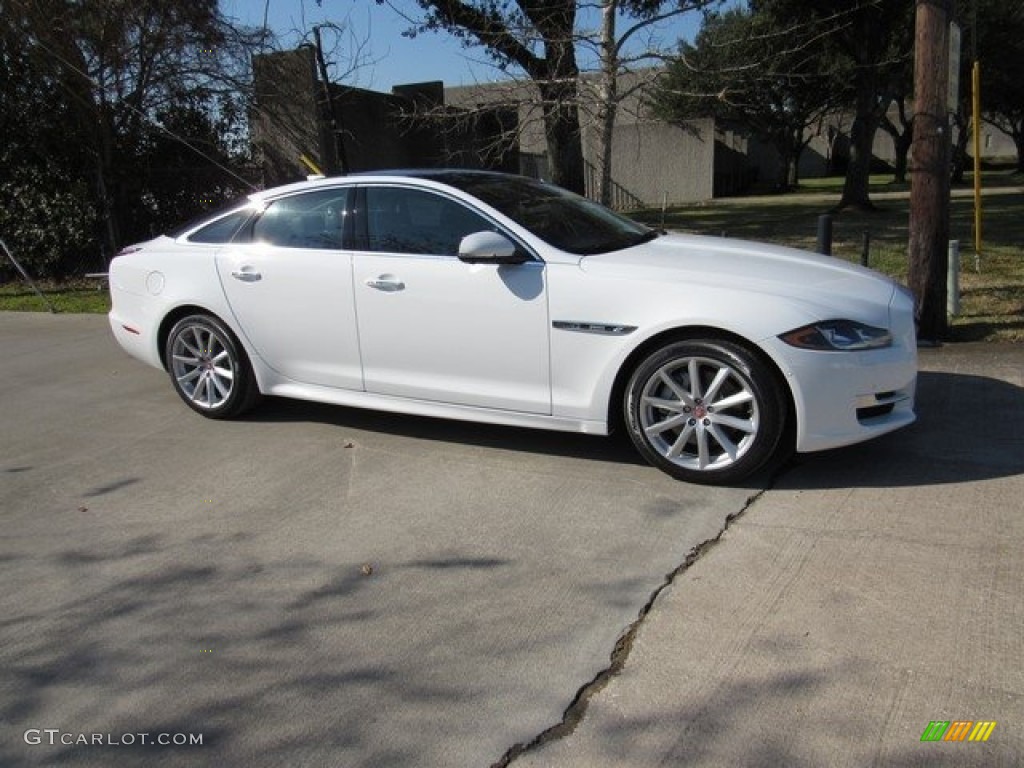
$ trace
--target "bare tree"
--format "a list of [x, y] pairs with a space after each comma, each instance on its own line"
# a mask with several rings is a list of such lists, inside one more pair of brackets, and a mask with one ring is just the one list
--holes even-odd
[[[654, 78], [643, 70], [661, 62], [667, 52], [652, 33], [671, 19], [722, 0], [596, 0], [592, 3], [569, 0], [517, 0], [506, 4], [453, 0], [417, 0], [425, 16], [412, 20], [414, 32], [447, 31], [470, 45], [483, 46], [510, 86], [487, 87], [486, 108], [516, 108], [527, 121], [537, 118], [543, 128], [550, 174], [555, 183], [583, 194], [586, 190], [583, 135], [594, 128], [598, 173], [598, 195], [603, 202], [610, 202], [612, 183], [612, 137], [620, 106], [648, 86]], [[591, 29], [585, 25], [596, 18], [600, 21]], [[517, 131], [530, 132], [530, 127], [521, 125]], [[500, 142], [508, 146], [507, 134]], [[446, 116], [435, 111], [434, 117]]]
[[585, 180], [578, 108], [578, 81], [580, 72], [576, 58], [575, 37], [577, 10], [575, 0], [520, 0], [504, 5], [488, 2], [464, 2], [460, 0], [417, 0], [425, 14], [419, 30], [443, 30], [485, 47], [502, 69], [515, 68], [526, 73], [537, 92], [543, 123], [552, 179], [555, 183], [580, 193], [584, 192]]
[[[613, 140], [617, 116], [624, 105], [632, 103], [635, 109], [647, 103], [647, 99], [633, 97], [649, 94], [661, 73], [649, 68], [662, 65], [673, 52], [653, 34], [663, 24], [685, 14], [703, 10], [720, 4], [720, 0], [677, 0], [669, 3], [632, 0], [600, 0], [601, 23], [599, 35], [581, 35], [580, 45], [596, 46], [599, 65], [593, 97], [584, 101], [584, 111], [592, 113], [597, 129], [597, 161], [598, 173], [597, 196], [601, 203], [608, 205], [612, 202]], [[627, 24], [623, 32], [618, 33], [620, 15]]]

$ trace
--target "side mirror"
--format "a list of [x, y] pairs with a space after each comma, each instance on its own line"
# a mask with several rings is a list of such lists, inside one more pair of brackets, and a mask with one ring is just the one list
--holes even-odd
[[458, 258], [462, 261], [468, 263], [519, 264], [528, 261], [528, 257], [517, 251], [515, 244], [504, 235], [491, 231], [482, 231], [466, 235], [460, 242], [458, 253]]

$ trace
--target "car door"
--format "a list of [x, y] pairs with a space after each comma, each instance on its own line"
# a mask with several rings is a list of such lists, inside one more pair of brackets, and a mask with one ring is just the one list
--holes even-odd
[[243, 334], [267, 365], [292, 381], [355, 390], [363, 387], [352, 285], [352, 253], [343, 249], [343, 233], [352, 190], [345, 188], [327, 188], [271, 200], [261, 215], [217, 255], [217, 267], [227, 300]]
[[433, 190], [383, 184], [361, 186], [357, 200], [356, 249], [353, 258], [354, 285], [365, 386], [368, 392], [463, 405], [546, 414], [551, 412], [548, 315], [545, 265], [536, 258], [519, 265], [471, 264], [460, 261], [456, 255], [461, 237], [474, 232], [499, 229], [494, 223], [462, 201]]

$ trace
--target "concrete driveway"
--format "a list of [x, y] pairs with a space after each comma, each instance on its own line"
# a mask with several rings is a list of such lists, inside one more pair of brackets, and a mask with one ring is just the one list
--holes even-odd
[[666, 588], [637, 632], [630, 655], [617, 674], [587, 699], [586, 713], [571, 732], [540, 745], [515, 762], [515, 768], [646, 768], [657, 766], [776, 768], [862, 767], [925, 768], [1017, 768], [1024, 757], [1024, 344], [965, 344], [922, 351], [917, 425], [881, 440], [803, 458], [730, 525], [717, 544]]
[[[641, 463], [629, 448], [615, 440], [461, 424], [270, 400], [246, 420], [222, 424], [197, 417], [179, 402], [165, 376], [126, 357], [113, 342], [103, 317], [0, 313], [0, 433], [0, 584], [0, 765], [486, 766], [560, 721], [579, 690], [607, 667], [618, 640], [697, 545], [714, 537], [763, 487], [711, 489], [682, 484]], [[150, 741], [195, 740], [203, 744], [161, 746]]]
[[[641, 463], [618, 441], [397, 417], [272, 400], [246, 421], [208, 422], [180, 405], [164, 376], [125, 357], [109, 339], [103, 318], [0, 314], [0, 428], [0, 765], [475, 766], [622, 768], [657, 766], [1016, 766], [1024, 752], [1024, 591], [1024, 345], [961, 345], [923, 352], [918, 425], [877, 441], [802, 459], [773, 479], [736, 489], [709, 489], [677, 483]], [[921, 741], [931, 722], [996, 722], [987, 742]], [[144, 741], [195, 739], [203, 743], [162, 746]]]

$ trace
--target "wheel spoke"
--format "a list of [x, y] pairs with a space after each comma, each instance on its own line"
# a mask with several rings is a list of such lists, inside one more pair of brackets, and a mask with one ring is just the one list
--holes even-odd
[[201, 376], [190, 396], [193, 401], [201, 404], [204, 402], [204, 398], [207, 391], [207, 382], [206, 378]]
[[190, 329], [197, 356], [202, 357], [203, 353], [206, 348], [206, 344], [200, 333], [201, 329], [194, 327]]
[[679, 435], [676, 440], [666, 453], [666, 458], [675, 459], [680, 456], [695, 431], [695, 426], [688, 425]]
[[711, 383], [708, 387], [704, 395], [704, 400], [709, 403], [713, 403], [714, 399], [717, 395], [718, 391], [729, 377], [732, 374], [728, 368], [723, 367], [719, 369]]
[[691, 358], [688, 363], [689, 386], [692, 398], [699, 399], [703, 398], [700, 379], [699, 362], [696, 358]]
[[672, 391], [681, 402], [688, 405], [692, 405], [693, 399], [691, 395], [680, 387], [678, 383], [667, 373], [664, 370], [659, 372], [659, 380], [671, 389]]
[[712, 404], [716, 411], [728, 409], [743, 404], [751, 402], [754, 399], [752, 393], [744, 389], [743, 391], [738, 392]]
[[[221, 400], [225, 399], [228, 395], [230, 391], [230, 380], [226, 387], [222, 380], [222, 377], [216, 375], [212, 375], [208, 378], [213, 384]], [[213, 405], [212, 401], [210, 405]]]
[[649, 436], [659, 435], [664, 432], [670, 430], [675, 429], [686, 424], [690, 417], [688, 414], [678, 414], [669, 418], [651, 425], [645, 428], [645, 433]]
[[645, 396], [643, 399], [643, 404], [657, 409], [666, 410], [678, 413], [683, 411], [685, 404], [681, 402], [673, 400], [669, 400], [652, 396]]
[[710, 455], [708, 441], [708, 434], [706, 430], [701, 429], [696, 432], [698, 451], [698, 467], [703, 470], [710, 464]]
[[183, 337], [179, 337], [179, 341], [181, 346], [190, 353], [192, 359], [197, 363], [201, 357], [201, 350], [191, 344]]
[[721, 447], [729, 457], [731, 461], [735, 461], [738, 454], [738, 446], [729, 439], [721, 429], [717, 425], [713, 424], [708, 427], [707, 431]]
[[197, 366], [182, 375], [177, 376], [177, 381], [183, 385], [193, 381], [201, 375], [201, 371]]
[[743, 419], [725, 414], [717, 413], [712, 420], [714, 424], [723, 426], [749, 434], [753, 434], [756, 430], [756, 425], [753, 419]]

